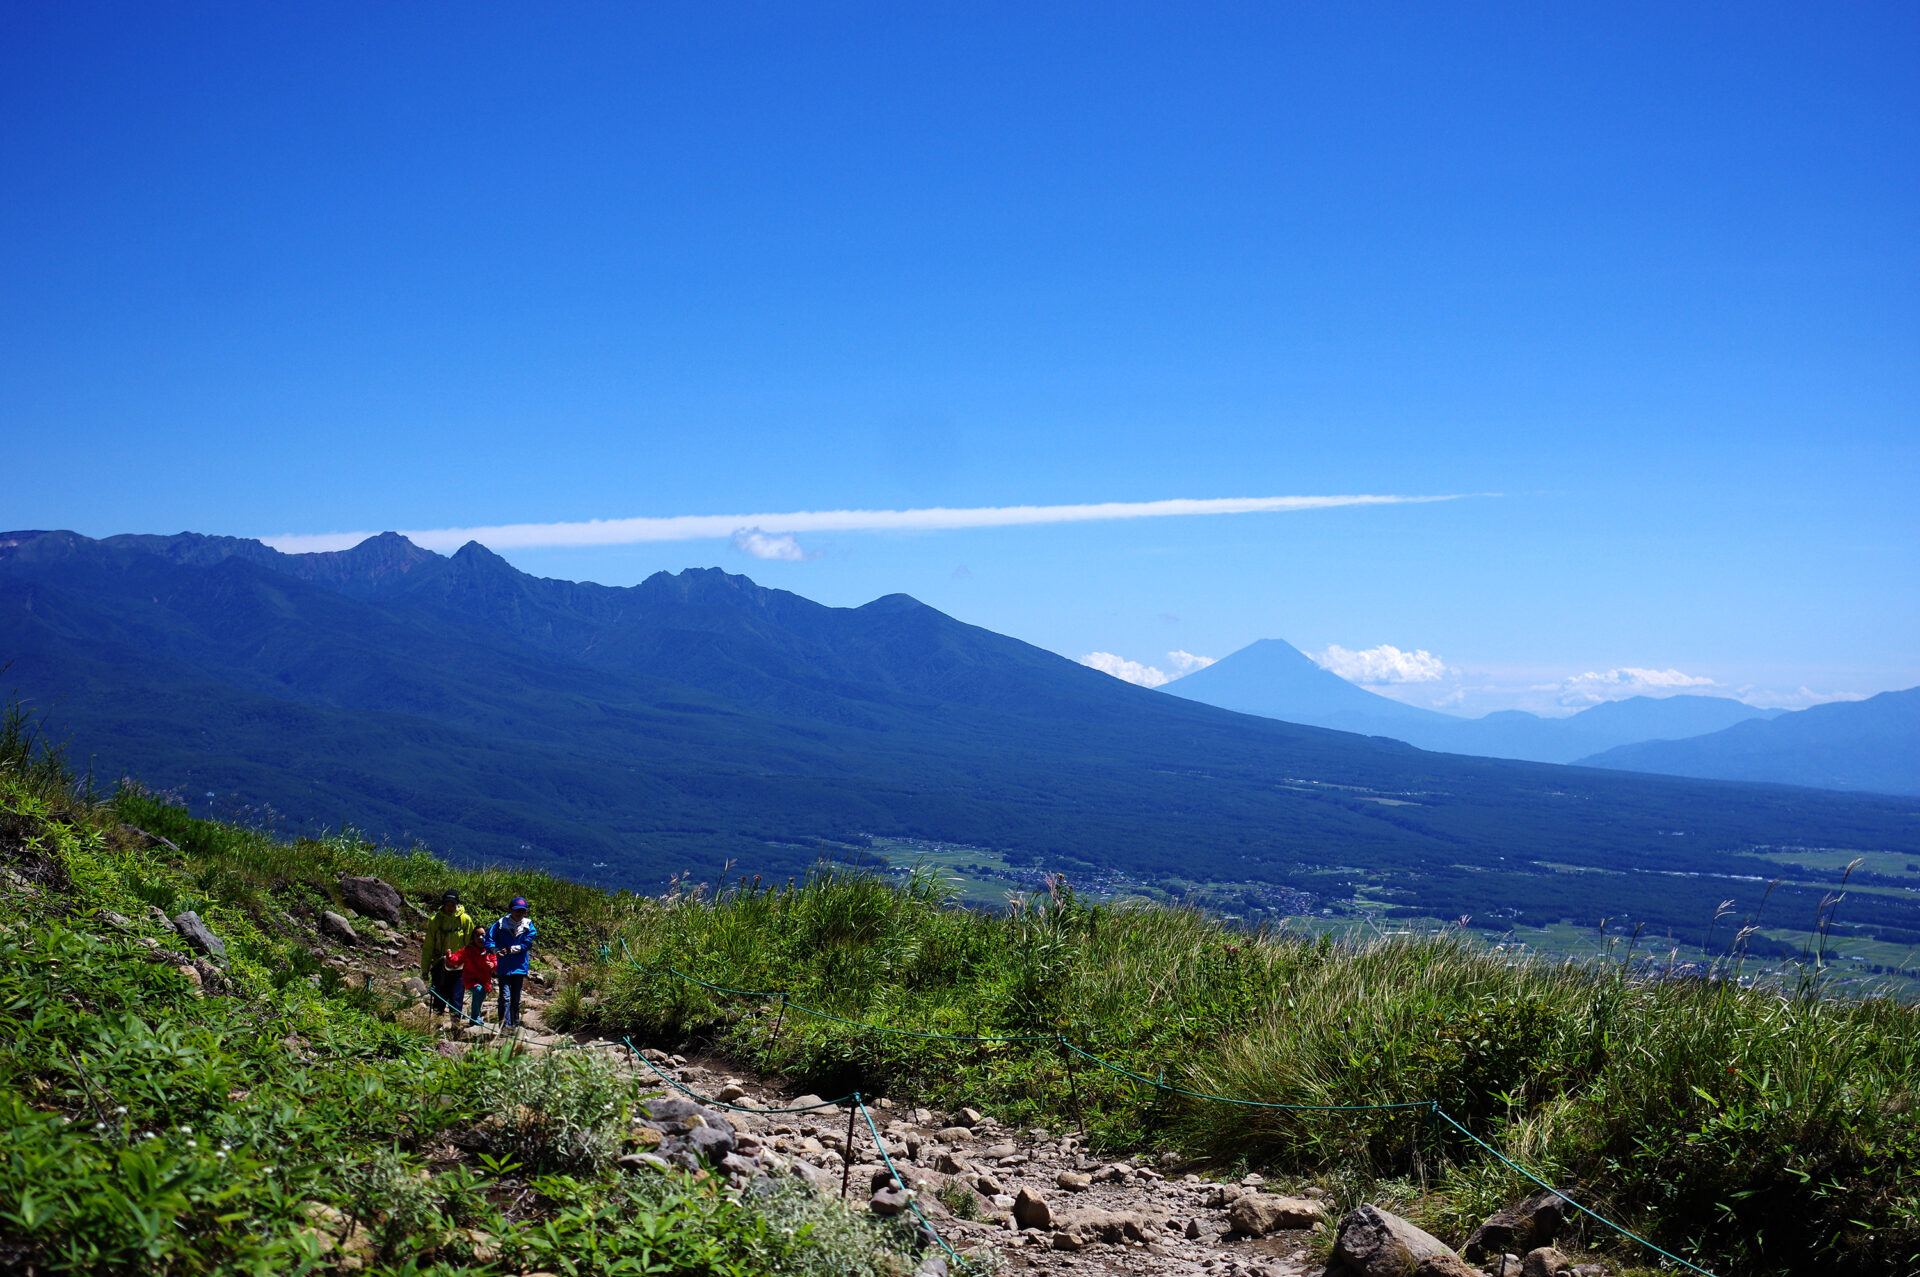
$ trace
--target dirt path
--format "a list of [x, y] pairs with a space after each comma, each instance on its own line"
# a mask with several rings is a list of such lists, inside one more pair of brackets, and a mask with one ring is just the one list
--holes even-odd
[[[1189, 1175], [1165, 1175], [1141, 1162], [1113, 1162], [1086, 1153], [1083, 1132], [1004, 1128], [988, 1114], [935, 1112], [889, 1097], [872, 1109], [895, 1164], [945, 1241], [962, 1253], [984, 1247], [1000, 1252], [1010, 1274], [1069, 1274], [1080, 1277], [1304, 1277], [1319, 1270], [1308, 1256], [1309, 1230], [1282, 1231], [1256, 1238], [1233, 1233], [1228, 1222], [1228, 1198], [1261, 1189], [1258, 1182], [1230, 1185]], [[530, 1051], [582, 1048], [604, 1052], [643, 1082], [668, 1076], [700, 1095], [747, 1108], [724, 1113], [729, 1123], [759, 1145], [758, 1163], [776, 1173], [801, 1174], [833, 1192], [842, 1182], [849, 1113], [843, 1108], [791, 1115], [753, 1112], [819, 1101], [713, 1056], [689, 1058], [648, 1050], [658, 1073], [619, 1042], [551, 1033], [544, 1018], [550, 990], [539, 975], [527, 982], [519, 1046]], [[330, 960], [353, 979], [369, 975], [389, 993], [417, 969], [417, 945], [387, 933], [385, 943], [337, 949]], [[864, 1122], [855, 1121], [849, 1195], [864, 1201], [883, 1169]], [[1016, 1227], [1013, 1206], [1023, 1189], [1046, 1201], [1047, 1227]], [[972, 1191], [977, 1219], [955, 1218], [937, 1196], [941, 1187], [956, 1184]], [[470, 1044], [496, 1041], [496, 1027], [468, 1026], [448, 1039]]]
[[[984, 1246], [1000, 1252], [1012, 1273], [1108, 1274], [1150, 1277], [1302, 1277], [1319, 1269], [1308, 1257], [1309, 1230], [1280, 1231], [1261, 1238], [1240, 1236], [1228, 1225], [1228, 1197], [1259, 1190], [1259, 1184], [1231, 1186], [1193, 1176], [1164, 1176], [1140, 1162], [1115, 1162], [1086, 1154], [1080, 1133], [1007, 1129], [986, 1115], [939, 1113], [888, 1099], [871, 1110], [895, 1164], [946, 1241], [961, 1253]], [[728, 1120], [783, 1160], [823, 1171], [826, 1189], [838, 1191], [850, 1111], [840, 1108], [797, 1114], [725, 1113]], [[818, 1101], [721, 1059], [659, 1055], [659, 1070], [702, 1096], [763, 1110]], [[863, 1200], [883, 1168], [864, 1122], [855, 1118], [850, 1195]], [[955, 1219], [936, 1196], [940, 1186], [955, 1182], [975, 1192], [980, 1219]], [[1052, 1227], [1016, 1227], [1013, 1204], [1023, 1189], [1046, 1200]], [[525, 1039], [532, 1050], [567, 1040], [610, 1052], [625, 1065], [628, 1051], [620, 1044], [531, 1033]], [[1078, 1189], [1062, 1188], [1062, 1173], [1080, 1176], [1093, 1181]], [[637, 1059], [630, 1065], [642, 1076], [657, 1076]]]

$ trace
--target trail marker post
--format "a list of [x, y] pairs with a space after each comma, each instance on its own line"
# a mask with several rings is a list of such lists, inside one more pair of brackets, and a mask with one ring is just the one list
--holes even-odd
[[843, 1149], [844, 1155], [842, 1193], [843, 1201], [847, 1196], [853, 1159], [854, 1124], [860, 1107], [860, 1093], [855, 1091], [852, 1098], [854, 1102], [849, 1110], [847, 1134]]

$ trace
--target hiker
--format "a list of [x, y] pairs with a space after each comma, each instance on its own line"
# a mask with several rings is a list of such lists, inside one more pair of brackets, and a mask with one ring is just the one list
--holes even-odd
[[486, 928], [477, 926], [472, 929], [468, 944], [457, 954], [465, 988], [470, 1005], [466, 1011], [467, 1018], [473, 1023], [484, 1024], [484, 997], [491, 990], [497, 966], [497, 959]]
[[466, 945], [477, 925], [461, 905], [458, 892], [450, 889], [442, 894], [440, 909], [428, 921], [421, 948], [421, 978], [430, 984], [432, 991], [431, 1011], [447, 1011], [450, 1025], [456, 1026], [460, 1017], [463, 988], [463, 974], [458, 962], [458, 951]]
[[525, 897], [514, 897], [510, 903], [508, 913], [493, 924], [487, 936], [496, 950], [498, 965], [500, 1021], [502, 1028], [516, 1028], [520, 1026], [522, 989], [530, 967], [531, 950], [538, 931], [528, 916], [529, 903]]

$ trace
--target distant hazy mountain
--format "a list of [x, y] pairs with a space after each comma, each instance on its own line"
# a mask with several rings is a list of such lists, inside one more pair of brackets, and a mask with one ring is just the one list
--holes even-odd
[[1327, 670], [1283, 640], [1261, 640], [1162, 688], [1170, 694], [1268, 718], [1398, 739], [1428, 750], [1545, 762], [1568, 762], [1623, 744], [1694, 736], [1781, 712], [1756, 709], [1729, 698], [1691, 695], [1662, 698], [1638, 697], [1598, 705], [1565, 718], [1551, 719], [1523, 711], [1501, 711], [1473, 720], [1407, 705], [1356, 685]]
[[1696, 777], [1775, 782], [1834, 789], [1861, 790], [1893, 794], [1920, 794], [1920, 687], [1880, 694], [1863, 701], [1827, 704], [1686, 739], [1649, 741], [1610, 749], [1581, 760], [1593, 766]]

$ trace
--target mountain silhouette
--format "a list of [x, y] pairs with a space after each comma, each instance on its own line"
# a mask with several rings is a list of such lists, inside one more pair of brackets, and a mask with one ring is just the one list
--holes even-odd
[[[717, 569], [693, 569], [620, 588], [531, 577], [477, 544], [441, 557], [388, 533], [336, 554], [282, 555], [256, 542], [185, 534], [104, 538], [49, 532], [0, 534], [0, 655], [8, 679], [103, 780], [127, 772], [204, 812], [238, 804], [312, 830], [348, 824], [402, 844], [418, 839], [461, 858], [528, 861], [596, 880], [650, 886], [680, 868], [714, 875], [728, 860], [762, 873], [801, 871], [823, 850], [861, 848], [869, 836], [924, 838], [1000, 849], [1012, 862], [1169, 880], [1289, 883], [1348, 893], [1354, 867], [1397, 874], [1404, 906], [1448, 917], [1496, 906], [1627, 912], [1690, 927], [1711, 916], [1718, 883], [1669, 875], [1725, 872], [1725, 854], [1765, 843], [1920, 848], [1914, 803], [1436, 754], [1395, 741], [1254, 717], [1140, 688], [894, 594], [855, 608], [831, 608]], [[1606, 874], [1554, 875], [1535, 861], [1604, 867]], [[1624, 871], [1660, 873], [1653, 895]]]
[[1360, 687], [1326, 669], [1283, 640], [1269, 639], [1256, 642], [1161, 688], [1171, 695], [1269, 718], [1397, 739], [1427, 750], [1564, 764], [1627, 743], [1694, 736], [1781, 712], [1757, 709], [1730, 698], [1696, 695], [1630, 698], [1600, 704], [1563, 718], [1547, 718], [1524, 711], [1501, 711], [1470, 719], [1409, 705]]
[[1920, 688], [1882, 693], [1858, 702], [1835, 702], [1686, 739], [1653, 741], [1616, 747], [1583, 760], [1587, 765], [1697, 777], [1780, 783], [1920, 796]]

